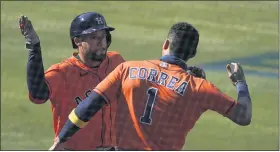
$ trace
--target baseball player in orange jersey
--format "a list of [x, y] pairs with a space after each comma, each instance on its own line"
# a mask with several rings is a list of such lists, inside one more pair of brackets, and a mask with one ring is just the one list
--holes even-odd
[[[44, 74], [41, 52], [40, 40], [32, 26], [31, 21], [25, 16], [21, 16], [19, 20], [20, 29], [26, 40], [26, 46], [29, 50], [29, 57], [27, 65], [27, 81], [30, 100], [36, 104], [42, 104], [49, 100], [51, 101], [51, 106], [54, 132], [56, 137], [67, 120], [70, 113], [82, 100], [91, 94], [91, 90], [109, 74], [118, 65], [124, 61], [121, 55], [116, 51], [106, 52], [111, 42], [111, 38], [110, 31], [114, 31], [114, 28], [107, 26], [105, 19], [101, 14], [94, 12], [88, 12], [77, 16], [72, 22], [70, 28], [70, 33], [71, 43], [74, 49], [78, 49], [78, 53], [73, 53], [72, 57], [68, 58], [57, 64], [52, 65]], [[67, 150], [93, 150], [97, 147], [110, 147], [115, 146], [114, 113], [115, 115], [116, 101], [114, 103], [108, 106], [104, 106], [92, 119], [92, 121], [85, 129], [78, 133], [66, 143], [64, 148]]]
[[195, 56], [199, 38], [198, 31], [190, 24], [183, 21], [172, 26], [166, 40], [163, 45], [162, 50], [163, 55], [159, 60], [129, 61], [121, 64], [100, 83], [99, 83], [90, 96], [71, 112], [69, 119], [64, 126], [59, 134], [50, 150], [58, 150], [63, 148], [65, 142], [81, 128], [85, 126], [93, 115], [95, 115], [103, 106], [113, 104], [118, 98], [118, 104], [116, 120], [116, 128], [117, 148], [123, 150], [181, 150], [185, 143], [185, 139], [188, 133], [194, 126], [197, 121], [204, 112], [208, 110], [213, 110], [225, 117], [242, 126], [249, 125], [251, 121], [252, 109], [248, 88], [242, 68], [240, 64], [234, 63], [227, 66], [228, 73], [230, 78], [237, 90], [238, 96], [237, 101], [218, 90], [212, 83], [204, 79], [194, 77], [186, 72], [187, 66], [184, 62]]

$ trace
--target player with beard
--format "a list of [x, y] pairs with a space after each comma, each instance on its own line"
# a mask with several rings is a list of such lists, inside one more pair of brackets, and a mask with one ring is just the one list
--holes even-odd
[[226, 67], [230, 80], [236, 88], [238, 97], [235, 99], [220, 91], [214, 84], [207, 80], [195, 77], [187, 73], [188, 66], [185, 62], [196, 56], [199, 39], [199, 35], [198, 31], [194, 26], [187, 22], [176, 22], [170, 29], [166, 39], [163, 43], [162, 48], [162, 57], [155, 60], [129, 61], [122, 63], [114, 70], [101, 82], [97, 86], [92, 92], [93, 93], [74, 109], [69, 116], [69, 119], [61, 130], [53, 145], [49, 150], [60, 150], [64, 147], [64, 143], [72, 139], [70, 138], [81, 130], [102, 107], [110, 105], [118, 98], [116, 122], [117, 150], [127, 150], [131, 151], [140, 150], [162, 150], [169, 151], [182, 150], [189, 132], [193, 129], [203, 113], [209, 110], [213, 111], [241, 126], [246, 126], [251, 123], [252, 113], [252, 105], [250, 96], [244, 73], [240, 64], [236, 63], [228, 64]]
[[[100, 14], [96, 12], [89, 12], [78, 15], [72, 22], [70, 28], [70, 37], [73, 48], [78, 50], [78, 52], [73, 53], [72, 57], [66, 59], [59, 63], [52, 65], [45, 73], [44, 70], [41, 52], [40, 40], [33, 27], [30, 20], [25, 16], [19, 17], [19, 27], [26, 41], [26, 47], [29, 51], [29, 56], [27, 66], [27, 82], [30, 101], [36, 104], [42, 104], [50, 99], [53, 122], [53, 127], [56, 138], [72, 110], [84, 99], [90, 95], [93, 88], [100, 82], [113, 70], [120, 64], [125, 61], [118, 52], [112, 51], [106, 52], [111, 43], [111, 36], [110, 31], [114, 31], [114, 27], [108, 27], [104, 17]], [[111, 104], [103, 107], [88, 123], [86, 127], [75, 135], [65, 143], [65, 150], [107, 150], [116, 145], [115, 132], [115, 121], [116, 107], [117, 101]], [[206, 78], [204, 71], [197, 67], [190, 67], [186, 72], [198, 77]], [[58, 54], [60, 50], [56, 50]]]
[[[41, 104], [46, 103], [46, 101], [50, 99], [54, 132], [56, 137], [67, 120], [70, 113], [80, 102], [91, 94], [91, 90], [109, 74], [109, 73], [125, 60], [121, 56], [118, 52], [106, 52], [111, 43], [111, 37], [110, 33], [115, 28], [107, 26], [105, 19], [102, 15], [96, 12], [89, 12], [78, 15], [72, 22], [70, 28], [70, 37], [73, 48], [78, 50], [78, 52], [73, 53], [72, 57], [66, 59], [59, 63], [52, 65], [48, 70], [44, 72], [42, 57], [41, 53], [40, 40], [33, 27], [30, 20], [25, 16], [21, 16], [19, 19], [19, 25], [21, 32], [25, 38], [26, 42], [26, 47], [29, 51], [29, 56], [27, 66], [27, 82], [30, 101], [36, 104]], [[105, 107], [93, 117], [92, 121], [88, 123], [84, 130], [78, 133], [66, 143], [65, 150], [93, 150], [97, 147], [105, 148], [103, 147], [111, 147], [115, 145], [115, 140], [114, 121], [116, 104], [112, 104]], [[55, 50], [54, 55], [60, 53], [60, 50]], [[38, 113], [38, 115], [45, 115], [42, 113]]]

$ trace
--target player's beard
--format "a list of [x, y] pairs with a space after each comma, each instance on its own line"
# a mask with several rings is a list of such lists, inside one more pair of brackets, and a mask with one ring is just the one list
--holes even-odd
[[93, 61], [102, 61], [106, 58], [106, 54], [107, 50], [106, 49], [102, 50], [102, 53], [97, 52], [99, 53], [95, 52], [88, 52], [87, 54], [87, 58]]

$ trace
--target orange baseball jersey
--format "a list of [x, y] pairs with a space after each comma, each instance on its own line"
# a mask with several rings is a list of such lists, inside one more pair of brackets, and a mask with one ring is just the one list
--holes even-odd
[[[50, 92], [50, 96], [51, 106], [53, 117], [53, 124], [55, 135], [56, 137], [60, 131], [67, 120], [70, 113], [77, 105], [80, 102], [90, 94], [92, 89], [108, 75], [111, 71], [115, 69], [117, 65], [121, 64], [124, 60], [118, 52], [107, 52], [107, 56], [98, 69], [90, 68], [86, 66], [75, 57], [78, 54], [74, 53], [73, 56], [65, 60], [58, 64], [51, 66], [45, 73], [45, 78], [48, 84]], [[116, 142], [114, 138], [115, 130], [114, 124], [116, 108], [116, 101], [115, 103], [105, 107], [96, 114], [89, 123], [83, 130], [76, 134], [70, 139], [66, 143], [66, 149], [79, 150], [93, 150], [99, 146], [114, 146]]]
[[[146, 61], [129, 61], [120, 65], [101, 82], [94, 90], [105, 98], [108, 103], [113, 104], [118, 97], [118, 105], [116, 119], [116, 128], [117, 146], [122, 149], [149, 150], [181, 150], [185, 142], [185, 138], [190, 130], [193, 128], [196, 122], [203, 113], [209, 109], [217, 112], [225, 116], [229, 114], [231, 110], [236, 104], [235, 100], [222, 93], [212, 84], [206, 80], [187, 74], [183, 69], [176, 65], [171, 64], [158, 60], [150, 60]], [[115, 91], [115, 95], [111, 94]]]

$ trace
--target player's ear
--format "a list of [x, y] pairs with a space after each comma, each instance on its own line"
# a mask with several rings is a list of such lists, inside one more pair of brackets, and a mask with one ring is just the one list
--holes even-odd
[[78, 46], [81, 46], [82, 44], [82, 40], [79, 38], [75, 37], [74, 39], [74, 43]]
[[169, 47], [170, 41], [167, 39], [166, 39], [163, 44], [162, 49], [162, 56], [170, 54], [169, 53]]
[[167, 50], [169, 47], [170, 41], [167, 39], [166, 39], [163, 44], [162, 48], [163, 50]]

